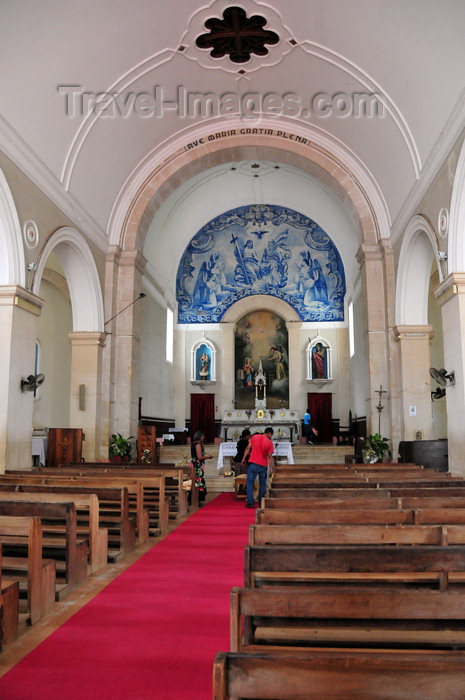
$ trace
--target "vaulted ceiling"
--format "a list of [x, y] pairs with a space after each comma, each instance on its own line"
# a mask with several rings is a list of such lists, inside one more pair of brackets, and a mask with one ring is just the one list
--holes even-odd
[[[371, 186], [382, 205], [395, 237], [406, 223], [465, 124], [465, 41], [465, 3], [461, 0], [280, 0], [265, 2], [250, 0], [198, 2], [191, 0], [76, 0], [71, 3], [60, 0], [3, 0], [0, 30], [0, 147], [67, 215], [103, 248], [113, 212], [122, 193], [176, 150], [221, 128], [248, 128], [281, 130], [308, 139], [335, 154]], [[190, 95], [210, 93], [220, 115], [189, 109]], [[360, 95], [371, 95], [371, 101], [360, 103]]]

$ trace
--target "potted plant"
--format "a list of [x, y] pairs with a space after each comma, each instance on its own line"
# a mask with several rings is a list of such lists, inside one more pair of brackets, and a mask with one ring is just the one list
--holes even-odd
[[114, 461], [129, 461], [131, 456], [131, 452], [132, 446], [130, 441], [135, 437], [130, 435], [128, 438], [123, 437], [120, 433], [116, 433], [111, 435], [110, 448], [110, 454], [115, 458]]
[[388, 442], [388, 438], [382, 437], [379, 433], [375, 433], [366, 437], [365, 442], [365, 448], [362, 450], [363, 454], [364, 463], [373, 463], [382, 461], [383, 457], [387, 453], [391, 459], [391, 453]]

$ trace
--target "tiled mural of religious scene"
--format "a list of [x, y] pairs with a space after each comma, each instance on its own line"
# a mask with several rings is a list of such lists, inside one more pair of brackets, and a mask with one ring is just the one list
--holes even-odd
[[266, 405], [268, 409], [288, 408], [289, 394], [288, 334], [285, 322], [280, 316], [268, 311], [255, 311], [246, 315], [238, 322], [235, 337], [235, 395], [236, 409], [252, 409], [255, 405], [255, 399], [257, 394], [256, 379], [261, 367], [266, 381], [266, 385], [262, 393], [266, 396]]
[[228, 308], [238, 300], [257, 294], [267, 294], [283, 299], [295, 309], [302, 321], [344, 321], [345, 275], [341, 257], [330, 237], [311, 219], [293, 210], [275, 205], [252, 205], [232, 209], [210, 221], [192, 238], [181, 259], [177, 275], [178, 323], [218, 323]]

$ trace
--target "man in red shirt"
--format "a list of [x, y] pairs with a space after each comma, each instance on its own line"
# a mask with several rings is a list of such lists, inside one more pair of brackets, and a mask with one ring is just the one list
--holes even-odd
[[264, 496], [266, 491], [268, 470], [272, 471], [272, 455], [274, 451], [274, 447], [271, 438], [274, 432], [273, 428], [267, 427], [263, 434], [256, 434], [251, 437], [248, 445], [244, 453], [242, 464], [245, 465], [248, 456], [250, 455], [247, 476], [247, 494], [246, 507], [250, 508], [254, 507], [253, 492], [253, 487], [257, 475], [259, 479], [259, 504]]

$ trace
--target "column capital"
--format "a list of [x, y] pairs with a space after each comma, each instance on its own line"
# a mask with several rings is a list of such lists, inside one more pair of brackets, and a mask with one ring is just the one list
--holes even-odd
[[19, 285], [4, 285], [0, 287], [0, 306], [15, 306], [31, 313], [36, 316], [40, 316], [42, 308], [46, 301]]
[[77, 331], [68, 333], [68, 337], [72, 346], [99, 346], [104, 347], [106, 343], [107, 335], [106, 333], [97, 332], [93, 331], [88, 332], [82, 331]]
[[123, 250], [120, 256], [119, 263], [120, 267], [127, 266], [133, 267], [132, 266], [142, 274], [144, 273], [147, 261], [140, 251], [136, 250]]
[[434, 293], [440, 305], [442, 305], [452, 297], [459, 294], [465, 294], [465, 272], [453, 272], [434, 289]]
[[383, 257], [383, 253], [378, 245], [368, 245], [362, 244], [357, 251], [356, 256], [357, 261], [360, 266], [369, 261], [382, 261]]
[[395, 340], [398, 341], [405, 339], [426, 338], [431, 339], [434, 334], [434, 327], [430, 325], [401, 325], [399, 326], [395, 326], [393, 330]]

